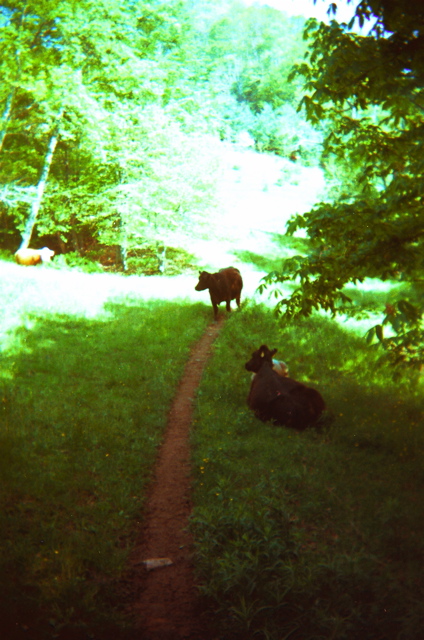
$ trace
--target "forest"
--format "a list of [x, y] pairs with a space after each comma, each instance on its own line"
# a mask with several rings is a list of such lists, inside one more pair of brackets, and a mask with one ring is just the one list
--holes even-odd
[[[59, 638], [133, 640], [138, 635], [128, 610], [138, 596], [127, 570], [172, 401], [191, 351], [213, 320], [209, 303], [177, 296], [176, 276], [185, 276], [192, 295], [201, 264], [180, 237], [204, 237], [212, 220], [221, 219], [222, 149], [243, 149], [263, 160], [285, 162], [280, 180], [314, 169], [326, 184], [317, 202], [266, 233], [276, 241], [277, 253], [268, 257], [247, 248], [237, 255], [242, 265], [266, 274], [256, 282], [258, 296], [271, 294], [266, 306], [243, 294], [241, 308], [226, 316], [196, 394], [190, 435], [193, 500], [189, 526], [194, 538], [194, 566], [202, 601], [217, 627], [204, 629], [220, 640], [318, 640], [420, 640], [424, 623], [423, 538], [424, 449], [422, 392], [424, 360], [424, 7], [405, 0], [359, 0], [350, 23], [338, 22], [337, 2], [328, 4], [329, 22], [290, 16], [269, 6], [233, 0], [1, 0], [0, 5], [0, 343], [0, 633], [11, 640]], [[260, 423], [246, 407], [248, 383], [244, 363], [264, 341], [288, 362], [290, 375], [321, 390], [329, 411], [323, 428], [301, 432]], [[56, 253], [51, 263], [30, 268], [13, 263], [16, 250], [47, 247]], [[166, 280], [176, 289], [174, 297], [155, 295]]]
[[[302, 228], [311, 240], [310, 251], [285, 262], [281, 270], [271, 272], [262, 286], [288, 281], [300, 283], [294, 294], [278, 301], [278, 309], [286, 319], [315, 309], [356, 314], [355, 305], [343, 288], [369, 277], [406, 283], [407, 294], [388, 307], [368, 339], [380, 342], [396, 364], [417, 369], [424, 361], [421, 341], [423, 238], [421, 143], [423, 130], [421, 25], [422, 11], [401, 2], [397, 11], [387, 2], [361, 2], [351, 25], [310, 21], [303, 36], [305, 21], [268, 7], [229, 1], [116, 2], [112, 0], [55, 2], [21, 0], [2, 3], [0, 164], [0, 246], [10, 254], [20, 247], [47, 245], [70, 265], [94, 265], [124, 273], [160, 273], [163, 249], [174, 244], [173, 231], [194, 227], [196, 216], [213, 215], [219, 178], [217, 144], [249, 136], [258, 152], [277, 155], [322, 168], [333, 185], [326, 202], [317, 203], [313, 210], [292, 219], [286, 231], [291, 234]], [[353, 29], [355, 22], [363, 27], [360, 35]]]
[[[302, 57], [305, 47], [301, 37], [303, 19], [290, 19], [270, 8], [245, 8], [242, 4], [194, 2], [133, 2], [119, 3], [108, 0], [100, 3], [82, 2], [47, 3], [5, 3], [2, 10], [3, 36], [1, 43], [2, 105], [1, 150], [2, 247], [13, 248], [29, 238], [36, 221], [34, 240], [40, 238], [60, 254], [96, 259], [127, 272], [137, 267], [137, 252], [147, 243], [166, 242], [166, 232], [181, 224], [188, 225], [198, 210], [212, 209], [217, 178], [215, 149], [217, 140], [235, 140], [240, 133], [249, 132], [259, 150], [287, 155], [296, 150], [300, 138], [290, 130], [297, 118], [295, 111], [299, 97], [299, 82], [286, 82], [291, 66]], [[294, 122], [283, 125], [290, 115]]]

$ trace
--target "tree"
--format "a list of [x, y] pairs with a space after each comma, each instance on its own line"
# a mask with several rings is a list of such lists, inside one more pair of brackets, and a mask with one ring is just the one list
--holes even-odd
[[[125, 167], [130, 147], [132, 155], [139, 157], [138, 168], [143, 174], [150, 150], [144, 148], [143, 114], [148, 104], [159, 103], [173, 99], [168, 80], [179, 63], [175, 52], [182, 50], [184, 16], [179, 14], [180, 2], [128, 3], [123, 5], [115, 0], [70, 0], [60, 3], [36, 0], [5, 1], [2, 11], [5, 27], [0, 46], [3, 81], [0, 93], [4, 106], [1, 126], [3, 146], [0, 177], [6, 184], [20, 186], [3, 191], [3, 203], [14, 211], [22, 234], [22, 245], [28, 244], [36, 220], [39, 234], [55, 234], [61, 242], [71, 235], [74, 247], [79, 249], [78, 230], [83, 228], [96, 237], [119, 237], [119, 206], [114, 188], [126, 179]], [[61, 114], [60, 139], [57, 134], [57, 113]], [[36, 218], [43, 202], [43, 217]], [[109, 234], [103, 233], [109, 223]]]
[[[296, 256], [284, 262], [282, 271], [268, 274], [263, 287], [276, 283], [296, 280], [300, 286], [290, 295], [278, 301], [277, 310], [286, 319], [309, 314], [315, 309], [355, 314], [359, 311], [344, 289], [345, 285], [369, 278], [406, 283], [401, 296], [392, 304], [387, 304], [382, 321], [368, 333], [368, 340], [377, 339], [396, 363], [420, 368], [424, 362], [424, 342], [422, 329], [424, 264], [424, 9], [421, 4], [398, 0], [361, 0], [350, 24], [339, 24], [335, 19], [328, 25], [311, 20], [306, 27], [304, 36], [312, 41], [304, 62], [295, 67], [293, 74], [305, 78], [305, 92], [300, 105], [311, 123], [326, 128], [322, 163], [331, 162], [341, 166], [340, 187], [333, 201], [320, 203], [306, 214], [296, 216], [289, 222], [287, 230], [290, 235], [304, 228], [312, 242], [309, 255]], [[360, 35], [350, 30], [355, 24], [371, 26], [368, 35]], [[388, 324], [391, 330], [388, 335], [385, 329]]]
[[[70, 47], [65, 35], [66, 11], [74, 11], [77, 3], [70, 1], [62, 6], [62, 12], [57, 8], [57, 3], [49, 1], [29, 0], [12, 2], [4, 1], [2, 8], [4, 26], [1, 48], [1, 69], [3, 82], [0, 94], [5, 104], [1, 126], [2, 151], [0, 177], [6, 182], [20, 186], [15, 191], [15, 205], [30, 202], [30, 211], [25, 221], [23, 213], [18, 207], [22, 237], [21, 247], [28, 245], [43, 199], [59, 138], [59, 127], [64, 138], [69, 137], [69, 124], [77, 109], [75, 105], [75, 95], [81, 93], [81, 70], [67, 64]], [[81, 109], [78, 114], [81, 119]]]
[[230, 0], [205, 4], [198, 0], [191, 0], [190, 4], [196, 31], [192, 38], [195, 52], [187, 66], [196, 77], [196, 93], [203, 82], [207, 103], [211, 105], [213, 113], [208, 114], [208, 120], [215, 125], [222, 139], [236, 140], [241, 132], [248, 132], [255, 139], [258, 149], [284, 154], [286, 144], [281, 144], [280, 130], [284, 119], [280, 111], [290, 103], [295, 106], [298, 100], [299, 81], [288, 82], [287, 77], [294, 62], [301, 59], [306, 48], [301, 38], [304, 22], [303, 18], [290, 18], [280, 11], [269, 7], [259, 6], [247, 7], [240, 2]]
[[31, 205], [31, 210], [26, 222], [24, 230], [22, 234], [22, 241], [19, 250], [28, 247], [41, 204], [49, 173], [55, 151], [59, 137], [60, 126], [63, 115], [63, 109], [61, 109], [57, 116], [57, 121], [51, 134], [46, 155], [44, 160], [44, 164], [40, 178], [40, 179], [37, 185], [36, 194]]

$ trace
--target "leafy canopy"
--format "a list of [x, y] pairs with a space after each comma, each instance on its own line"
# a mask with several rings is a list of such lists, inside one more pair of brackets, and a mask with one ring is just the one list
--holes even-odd
[[[339, 24], [335, 19], [328, 25], [309, 20], [303, 35], [312, 42], [303, 62], [294, 68], [293, 75], [304, 76], [305, 92], [299, 108], [304, 108], [308, 121], [326, 131], [322, 161], [324, 167], [335, 166], [339, 183], [335, 196], [328, 201], [320, 203], [306, 214], [293, 217], [286, 228], [290, 235], [303, 228], [313, 242], [309, 255], [295, 257], [285, 261], [281, 273], [273, 272], [267, 276], [263, 286], [296, 279], [300, 286], [288, 297], [279, 300], [277, 309], [286, 319], [300, 315], [308, 315], [315, 309], [355, 314], [359, 311], [343, 289], [347, 284], [361, 282], [367, 277], [405, 283], [407, 292], [394, 304], [386, 305], [384, 320], [367, 334], [370, 341], [376, 336], [396, 362], [420, 367], [424, 361], [424, 349], [422, 329], [424, 266], [424, 8], [416, 3], [387, 0], [362, 0], [350, 24]], [[361, 35], [350, 30], [356, 24], [369, 27], [368, 35]], [[390, 337], [385, 335], [383, 325], [391, 325]]]
[[[201, 0], [133, 0], [124, 3], [114, 0], [4, 0], [0, 9], [1, 38], [0, 53], [0, 243], [15, 251], [40, 185], [45, 182], [35, 233], [58, 253], [76, 252], [94, 257], [114, 254], [116, 248], [133, 255], [152, 242], [174, 244], [183, 225], [195, 227], [200, 213], [205, 216], [214, 203], [219, 172], [220, 140], [236, 140], [247, 131], [258, 150], [288, 155], [305, 139], [311, 140], [312, 127], [294, 110], [299, 98], [300, 82], [287, 83], [287, 75], [294, 62], [301, 60], [306, 46], [300, 35], [305, 21], [286, 17], [274, 9], [256, 6], [247, 8], [236, 0], [222, 0], [212, 3]], [[57, 145], [47, 170], [47, 152], [57, 125], [58, 114], [62, 114]]]
[[[187, 81], [185, 67], [186, 45], [190, 31], [183, 5], [180, 0], [120, 3], [116, 0], [65, 0], [61, 3], [38, 0], [3, 2], [0, 15], [3, 28], [0, 46], [0, 70], [3, 80], [0, 89], [0, 172], [0, 215], [9, 222], [9, 232], [14, 238], [23, 227], [46, 161], [46, 154], [58, 112], [62, 113], [59, 141], [53, 159], [37, 228], [38, 235], [50, 236], [63, 252], [70, 248], [82, 253], [97, 243], [138, 245], [157, 231], [156, 218], [161, 217], [162, 227], [174, 227], [186, 211], [194, 208], [210, 186], [201, 173], [212, 176], [204, 124], [202, 115], [195, 120], [187, 109], [174, 109], [179, 100], [193, 94], [193, 85]], [[176, 174], [184, 168], [184, 180], [177, 180]], [[131, 205], [125, 205], [131, 193]]]

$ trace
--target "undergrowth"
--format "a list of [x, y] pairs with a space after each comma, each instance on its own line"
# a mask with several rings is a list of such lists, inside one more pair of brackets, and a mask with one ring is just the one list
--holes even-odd
[[283, 260], [295, 254], [299, 253], [303, 254], [306, 253], [310, 242], [306, 239], [277, 234], [270, 234], [275, 243], [275, 252], [271, 255], [267, 255], [262, 252], [256, 253], [246, 250], [234, 250], [234, 255], [244, 262], [255, 266], [257, 269], [268, 272], [281, 270]]
[[[363, 338], [341, 328], [333, 321], [317, 316], [283, 328], [263, 307], [247, 307], [227, 320], [199, 389], [197, 415], [192, 436], [195, 476], [194, 511], [191, 525], [196, 538], [197, 562], [201, 590], [218, 613], [222, 637], [273, 640], [344, 639], [419, 640], [424, 622], [424, 582], [421, 569], [424, 556], [423, 468], [422, 391], [417, 380], [404, 379], [394, 383], [390, 370], [377, 362], [381, 355], [367, 347]], [[288, 363], [291, 376], [319, 389], [327, 403], [328, 413], [323, 427], [299, 433], [260, 422], [247, 410], [246, 399], [251, 378], [243, 365], [263, 342], [278, 349], [277, 355]]]
[[25, 610], [33, 627], [35, 614], [42, 615], [46, 625], [43, 638], [55, 637], [61, 627], [73, 620], [92, 622], [103, 614], [110, 618], [110, 609], [119, 604], [111, 600], [111, 585], [123, 570], [137, 520], [142, 517], [146, 486], [166, 422], [167, 413], [192, 344], [200, 337], [209, 321], [209, 309], [200, 304], [181, 305], [155, 301], [144, 303], [126, 300], [124, 304], [110, 304], [100, 320], [54, 314], [32, 314], [21, 327], [17, 327], [2, 358], [0, 385], [0, 618], [3, 623], [17, 611], [16, 618], [25, 622]]

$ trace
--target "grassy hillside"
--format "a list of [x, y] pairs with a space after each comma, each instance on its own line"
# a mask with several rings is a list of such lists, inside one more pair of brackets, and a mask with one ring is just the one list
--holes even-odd
[[[200, 336], [210, 320], [210, 311], [203, 305], [153, 301], [127, 301], [108, 305], [105, 314], [95, 318], [59, 313], [58, 309], [22, 315], [9, 338], [8, 348], [3, 354], [0, 381], [0, 619], [3, 625], [18, 612], [17, 619], [33, 627], [40, 616], [45, 638], [55, 637], [67, 620], [93, 621], [94, 612], [110, 615], [110, 586], [123, 570], [134, 532], [135, 523], [142, 515], [146, 488], [166, 421], [169, 407], [191, 346]], [[113, 607], [120, 604], [112, 599]]]
[[[424, 557], [422, 500], [424, 493], [424, 449], [422, 388], [410, 388], [410, 380], [394, 383], [390, 371], [376, 367], [377, 354], [366, 347], [362, 339], [340, 328], [335, 322], [316, 317], [283, 329], [265, 309], [253, 306], [232, 317], [225, 326], [199, 391], [197, 419], [193, 436], [193, 459], [196, 471], [195, 508], [192, 525], [197, 539], [198, 568], [205, 593], [220, 614], [225, 638], [263, 638], [268, 640], [332, 638], [421, 639], [424, 620], [424, 585], [421, 568]], [[320, 389], [330, 410], [321, 433], [314, 429], [301, 433], [259, 422], [245, 405], [251, 376], [243, 367], [252, 352], [264, 342], [279, 349], [277, 356], [287, 361], [292, 376]]]
[[[422, 387], [412, 378], [393, 382], [391, 370], [377, 366], [379, 353], [366, 345], [362, 337], [319, 315], [284, 329], [269, 310], [246, 302], [225, 323], [197, 395], [197, 413], [192, 432], [195, 487], [192, 524], [197, 546], [197, 569], [208, 603], [218, 611], [221, 637], [249, 639], [365, 638], [420, 638], [424, 619], [422, 582], [424, 463]], [[19, 639], [25, 634], [25, 619], [42, 619], [43, 638], [58, 637], [69, 620], [94, 623], [100, 615], [112, 630], [118, 603], [112, 584], [120, 577], [133, 540], [135, 523], [142, 515], [146, 489], [172, 397], [191, 348], [212, 318], [209, 303], [141, 298], [155, 293], [142, 278], [134, 290], [131, 279], [34, 269], [23, 279], [7, 279], [1, 293], [0, 335], [2, 348], [0, 431], [0, 615], [2, 623], [23, 610]], [[250, 376], [243, 368], [251, 353], [263, 342], [278, 349], [278, 355], [288, 363], [291, 375], [320, 389], [330, 409], [322, 431], [310, 430], [301, 434], [261, 423], [246, 408]]]

